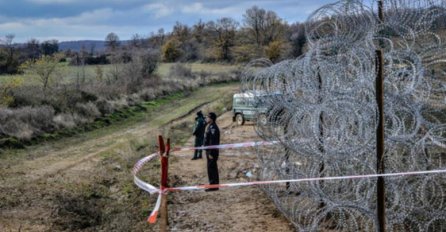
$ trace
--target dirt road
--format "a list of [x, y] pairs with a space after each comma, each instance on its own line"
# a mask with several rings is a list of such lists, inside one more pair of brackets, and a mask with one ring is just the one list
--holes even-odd
[[[172, 201], [169, 212], [172, 231], [293, 231], [291, 224], [286, 220], [262, 191], [255, 187], [246, 187], [231, 189], [223, 189], [213, 192], [196, 191], [170, 194]], [[243, 182], [250, 180], [245, 174], [252, 169], [256, 163], [255, 151], [251, 148], [220, 150], [219, 167], [220, 183]], [[181, 156], [170, 168], [173, 179], [173, 185], [184, 185], [207, 184], [206, 159], [191, 160], [192, 154], [185, 156]], [[221, 132], [221, 143], [235, 143], [245, 141], [259, 140], [255, 132], [252, 124], [237, 126], [233, 123], [231, 113], [226, 113], [217, 119]], [[194, 138], [192, 137], [186, 145], [192, 146]]]
[[[183, 112], [188, 112], [196, 107], [210, 101], [217, 101], [218, 97], [210, 98], [206, 95], [217, 96], [237, 91], [237, 86], [220, 86], [207, 90], [199, 91], [180, 101], [168, 104], [159, 111], [148, 116], [147, 122], [137, 124], [115, 131], [100, 133], [94, 132], [81, 136], [30, 148], [0, 157], [0, 231], [158, 231], [158, 226], [148, 225], [145, 221], [156, 200], [156, 196], [151, 196], [134, 186], [130, 172], [136, 160], [153, 151], [156, 135], [165, 132], [165, 125], [173, 121], [180, 123], [193, 121], [194, 113], [185, 116]], [[172, 231], [288, 231], [292, 230], [288, 223], [278, 212], [262, 192], [256, 188], [240, 188], [209, 193], [194, 192], [171, 194], [170, 219]], [[224, 150], [219, 161], [221, 182], [245, 181], [244, 172], [253, 166], [255, 157], [250, 150]], [[171, 170], [171, 182], [175, 185], [207, 183], [205, 160], [191, 161], [188, 156], [172, 159]], [[251, 126], [232, 127], [229, 113], [218, 119], [222, 130], [222, 143], [242, 141], [256, 138]], [[155, 172], [146, 174], [150, 181], [157, 181], [159, 175]], [[160, 165], [154, 162], [153, 171]], [[208, 110], [209, 105], [204, 105], [203, 110]]]

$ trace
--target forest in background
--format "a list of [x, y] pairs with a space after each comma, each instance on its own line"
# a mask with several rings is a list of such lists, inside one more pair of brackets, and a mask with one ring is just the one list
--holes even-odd
[[[305, 28], [303, 24], [296, 22], [291, 24], [285, 21], [275, 12], [254, 6], [245, 12], [242, 23], [228, 17], [206, 22], [200, 20], [191, 27], [178, 21], [168, 33], [162, 28], [146, 37], [138, 34], [133, 35], [131, 40], [121, 41], [118, 34], [111, 32], [104, 37], [105, 49], [97, 42], [91, 41], [82, 46], [79, 51], [69, 49], [62, 52], [64, 58], [69, 59], [72, 65], [91, 64], [106, 64], [115, 62], [119, 60], [129, 61], [135, 50], [151, 50], [159, 55], [161, 60], [165, 62], [210, 62], [243, 63], [258, 58], [267, 58], [274, 62], [289, 58], [294, 58], [302, 55], [305, 42]], [[59, 52], [59, 43], [56, 39], [40, 42], [36, 39], [31, 39], [23, 44], [14, 44], [14, 35], [10, 34], [4, 37], [0, 52], [0, 74], [14, 74], [20, 71], [20, 65], [28, 60], [35, 60], [42, 56], [55, 54]]]

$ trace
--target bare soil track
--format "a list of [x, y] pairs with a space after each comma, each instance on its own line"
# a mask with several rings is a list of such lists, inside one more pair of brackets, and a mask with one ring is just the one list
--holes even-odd
[[[223, 189], [212, 192], [197, 191], [191, 192], [181, 192], [170, 194], [169, 217], [172, 231], [293, 231], [291, 224], [286, 220], [262, 191], [255, 187], [243, 187], [245, 188]], [[219, 167], [220, 183], [249, 181], [245, 174], [255, 166], [255, 152], [252, 148], [236, 149], [220, 150]], [[205, 158], [197, 160], [191, 160], [192, 154], [181, 156], [170, 167], [170, 176], [173, 180], [173, 185], [191, 185], [208, 183]], [[230, 112], [219, 117], [217, 121], [221, 131], [221, 143], [235, 143], [246, 141], [259, 140], [254, 130], [253, 125], [237, 126], [232, 121], [232, 116]], [[194, 138], [192, 136], [187, 145], [192, 146]], [[172, 154], [174, 157], [179, 154]]]
[[[150, 115], [145, 122], [107, 133], [85, 136], [94, 139], [74, 138], [50, 144], [35, 146], [11, 155], [0, 156], [0, 231], [159, 231], [158, 225], [148, 225], [145, 221], [154, 205], [157, 196], [150, 196], [135, 186], [130, 172], [135, 161], [153, 151], [156, 136], [166, 130], [162, 125], [193, 122], [196, 110], [206, 107], [207, 103], [219, 99], [200, 96], [200, 100], [195, 100], [195, 106], [186, 99], [161, 107], [159, 112]], [[215, 192], [185, 192], [169, 194], [169, 228], [173, 231], [292, 231], [290, 224], [277, 210], [262, 191], [254, 187], [234, 189], [225, 189]], [[172, 154], [169, 178], [171, 185], [189, 185], [207, 182], [206, 166], [205, 159], [191, 161], [192, 154], [185, 156], [179, 156]], [[250, 169], [255, 162], [255, 156], [252, 150], [224, 150], [219, 161], [221, 183], [247, 181], [244, 172]], [[252, 126], [234, 127], [230, 114], [226, 113], [218, 119], [222, 135], [222, 144], [257, 139]], [[158, 181], [159, 162], [154, 162], [142, 173], [147, 181]], [[236, 91], [238, 86], [230, 85], [216, 87], [209, 92], [217, 96]], [[193, 138], [189, 138], [187, 146], [191, 144]], [[180, 110], [185, 105], [190, 108]]]

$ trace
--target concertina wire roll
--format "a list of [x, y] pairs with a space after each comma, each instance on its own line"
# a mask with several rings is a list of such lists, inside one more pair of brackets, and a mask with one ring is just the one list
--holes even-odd
[[[376, 173], [376, 134], [378, 122], [378, 113], [375, 93], [376, 67], [376, 50], [381, 49], [384, 55], [384, 96], [385, 142], [384, 164], [386, 173], [440, 169], [446, 169], [446, 75], [446, 29], [435, 28], [437, 21], [446, 19], [446, 5], [444, 0], [384, 0], [384, 21], [378, 19], [378, 1], [345, 0], [326, 5], [312, 13], [306, 23], [307, 52], [296, 60], [286, 60], [275, 64], [262, 60], [254, 62], [243, 74], [243, 90], [256, 92], [256, 100], [268, 108], [266, 124], [256, 123], [257, 134], [267, 141], [281, 141], [277, 146], [256, 148], [259, 163], [257, 173], [258, 180], [287, 179]], [[376, 210], [376, 179], [364, 179], [294, 183], [283, 185], [269, 185], [262, 187], [279, 209], [294, 225], [298, 231], [377, 231], [378, 221]], [[446, 176], [440, 174], [405, 177], [385, 177], [387, 231], [446, 231]], [[259, 69], [259, 64], [269, 67]]]

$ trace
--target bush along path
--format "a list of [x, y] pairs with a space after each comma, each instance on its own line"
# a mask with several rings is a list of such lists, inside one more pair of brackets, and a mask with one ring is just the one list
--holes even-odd
[[125, 119], [141, 111], [145, 111], [149, 108], [153, 108], [152, 104], [156, 104], [161, 99], [181, 97], [181, 93], [194, 91], [201, 87], [221, 83], [229, 83], [238, 80], [240, 74], [235, 70], [215, 75], [209, 75], [205, 77], [194, 75], [190, 77], [179, 76], [173, 77], [154, 77], [136, 85], [138, 88], [122, 92], [124, 87], [129, 85], [116, 83], [112, 86], [92, 83], [80, 89], [76, 88], [75, 83], [70, 83], [57, 85], [43, 94], [37, 86], [22, 86], [15, 88], [11, 97], [13, 101], [9, 104], [4, 105], [0, 98], [0, 148], [20, 148], [45, 141], [57, 139], [86, 131], [92, 130], [106, 126], [115, 121]]
[[[190, 131], [186, 132], [189, 125], [172, 124], [176, 119], [189, 117], [192, 126], [195, 112], [191, 111], [202, 104], [205, 109], [222, 113], [231, 101], [232, 94], [239, 89], [238, 84], [219, 84], [202, 88], [188, 94], [175, 96], [153, 103], [153, 107], [106, 127], [78, 134], [74, 136], [30, 146], [17, 150], [4, 150], [0, 160], [0, 231], [98, 231], [145, 231], [158, 230], [157, 227], [148, 227], [145, 221], [154, 200], [134, 186], [130, 172], [134, 162], [143, 156], [156, 150], [155, 143], [158, 134], [167, 134], [177, 128], [183, 128], [185, 133], [177, 133], [176, 142], [190, 137]], [[146, 174], [145, 178], [153, 181], [159, 179], [159, 173], [153, 171]], [[159, 163], [153, 163], [150, 170], [158, 170]], [[184, 116], [191, 112], [190, 116]]]

